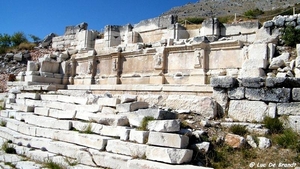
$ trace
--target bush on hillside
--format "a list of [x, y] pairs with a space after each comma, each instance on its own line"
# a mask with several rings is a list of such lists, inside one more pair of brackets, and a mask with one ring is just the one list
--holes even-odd
[[257, 8], [256, 9], [252, 10], [254, 9], [249, 10], [244, 13], [245, 16], [249, 18], [258, 18], [256, 17], [264, 13], [263, 11]]

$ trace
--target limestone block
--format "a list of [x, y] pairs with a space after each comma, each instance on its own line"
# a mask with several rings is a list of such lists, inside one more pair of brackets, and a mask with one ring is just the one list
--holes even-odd
[[250, 100], [256, 100], [260, 101], [260, 100], [264, 101], [275, 102], [289, 102], [289, 101], [291, 97], [290, 92], [291, 94], [291, 89], [289, 88], [246, 88], [245, 93], [245, 97]]
[[249, 59], [268, 59], [268, 48], [267, 44], [263, 43], [258, 43], [260, 44], [253, 44], [249, 45], [248, 50], [248, 55]]
[[245, 97], [245, 88], [243, 87], [239, 87], [235, 88], [230, 88], [228, 91], [228, 97], [233, 100], [237, 100], [244, 99]]
[[292, 115], [288, 116], [288, 122], [286, 123], [287, 127], [289, 127], [295, 131], [295, 132], [299, 133], [300, 129], [300, 117], [299, 115], [295, 116], [296, 115]]
[[176, 114], [172, 112], [166, 111], [160, 109], [154, 108], [151, 108], [147, 109], [139, 109], [138, 111], [134, 112], [132, 112], [126, 113], [128, 119], [131, 126], [136, 126], [140, 127], [142, 122], [143, 118], [149, 116], [159, 120], [162, 119], [174, 119], [176, 118]]
[[242, 66], [243, 69], [254, 69], [258, 68], [265, 69], [267, 68], [268, 63], [267, 59], [249, 59], [245, 60]]
[[198, 166], [192, 165], [173, 165], [157, 162], [148, 160], [136, 159], [132, 159], [134, 160], [129, 160], [127, 163], [127, 167], [131, 169], [139, 169], [143, 168], [152, 169], [213, 169], [211, 168]]
[[95, 163], [99, 166], [115, 169], [128, 169], [127, 165], [127, 161], [128, 161], [134, 158], [128, 156], [116, 154], [114, 154], [106, 152], [102, 152], [91, 149], [89, 151], [91, 154], [93, 160], [94, 158]]
[[193, 153], [193, 151], [188, 149], [184, 149], [166, 148], [158, 147], [148, 146], [146, 152], [146, 158], [150, 160], [158, 161], [167, 163], [172, 164], [178, 164], [187, 163], [191, 161]]
[[116, 109], [117, 111], [122, 113], [123, 112], [131, 112], [139, 109], [143, 109], [148, 108], [149, 104], [145, 102], [131, 102], [133, 103], [128, 103], [118, 104], [116, 107]]
[[26, 105], [26, 100], [24, 99], [15, 99], [15, 103], [18, 105]]
[[97, 102], [99, 106], [100, 105], [105, 106], [116, 107], [116, 105], [120, 103], [120, 99], [116, 98], [99, 98]]
[[269, 139], [265, 137], [258, 137], [259, 142], [258, 147], [261, 149], [265, 149], [270, 147], [271, 146], [271, 142], [270, 139]]
[[87, 121], [91, 120], [90, 119], [89, 117], [93, 116], [96, 114], [94, 113], [83, 111], [76, 111], [75, 119]]
[[41, 64], [40, 71], [41, 72], [57, 73], [59, 73], [60, 68], [58, 67], [60, 67], [60, 63], [59, 62], [43, 61], [39, 64]]
[[129, 137], [131, 130], [126, 128], [122, 128], [121, 130], [120, 128], [119, 137], [120, 135], [120, 140], [127, 141], [129, 140]]
[[250, 77], [248, 78], [244, 78], [240, 81], [243, 81], [241, 82], [242, 86], [246, 87], [255, 88], [263, 87], [265, 83], [264, 82], [264, 78], [260, 77]]
[[74, 119], [76, 112], [75, 110], [64, 110], [50, 109], [49, 112], [49, 117], [52, 117], [58, 119]]
[[247, 69], [243, 69], [243, 67], [240, 71], [239, 78], [252, 77], [265, 77], [265, 73], [263, 69], [259, 68]]
[[137, 95], [124, 94], [122, 95], [121, 96], [121, 100], [120, 98], [121, 102], [121, 103], [125, 103], [137, 101]]
[[276, 103], [272, 103], [270, 102], [268, 106], [268, 111], [267, 116], [272, 117], [270, 118], [275, 118], [276, 116], [277, 104]]
[[228, 106], [228, 100], [229, 102], [228, 95], [228, 89], [224, 88], [213, 88], [213, 97], [216, 102], [221, 106], [219, 107], [218, 105], [218, 113], [223, 115]]
[[225, 143], [230, 146], [234, 148], [241, 148], [243, 145], [244, 147], [245, 141], [244, 137], [234, 134], [228, 133], [227, 135], [226, 133], [225, 139]]
[[101, 111], [101, 113], [106, 114], [117, 114], [117, 110], [115, 108], [109, 107], [103, 107]]
[[212, 77], [210, 80], [210, 84], [212, 87], [227, 88], [231, 88], [236, 86], [238, 82], [237, 82], [236, 78], [225, 76], [221, 76], [217, 77]]
[[68, 103], [74, 103], [84, 105], [88, 104], [87, 103], [87, 101], [88, 99], [84, 97], [79, 97], [69, 96], [61, 95], [57, 95], [57, 101]]
[[40, 94], [38, 93], [19, 93], [21, 94], [17, 94], [17, 98], [20, 99], [28, 99], [39, 100], [40, 98]]
[[267, 112], [268, 107], [264, 102], [258, 101], [237, 100], [236, 100], [231, 100], [229, 105], [228, 116], [233, 119], [239, 121], [246, 121], [253, 122], [251, 121], [261, 122], [264, 118]]
[[300, 88], [293, 88], [292, 91], [292, 100], [295, 101], [300, 101]]
[[130, 141], [138, 143], [145, 144], [147, 142], [149, 134], [149, 131], [142, 131], [134, 130], [130, 130], [129, 139]]
[[299, 115], [300, 113], [300, 102], [292, 102], [290, 103], [277, 103], [277, 111], [278, 115]]
[[199, 152], [205, 154], [208, 152], [210, 146], [210, 142], [204, 142], [200, 143], [197, 143], [193, 145], [192, 146], [193, 149], [197, 151], [195, 152]]
[[129, 124], [128, 118], [126, 116], [122, 115], [107, 114], [97, 113], [98, 114], [94, 114], [94, 116], [89, 117], [90, 121], [94, 121], [100, 124], [114, 126], [128, 126]]
[[204, 117], [208, 119], [212, 119], [216, 117], [217, 115], [217, 105], [215, 101], [215, 100], [210, 97], [193, 96], [177, 95], [169, 95], [165, 102], [166, 105], [165, 106], [172, 109], [182, 109], [189, 110], [196, 113], [196, 114], [200, 114]]
[[26, 112], [33, 112], [34, 111], [34, 107], [33, 106], [19, 105], [18, 105], [14, 103], [12, 103], [11, 106], [12, 109], [14, 110]]
[[98, 131], [100, 135], [106, 136], [117, 137], [121, 137], [119, 136], [124, 134], [120, 132], [126, 132], [125, 128], [126, 129], [130, 129], [129, 127], [117, 126], [109, 126], [101, 125], [100, 127], [99, 125], [99, 129]]
[[147, 128], [149, 131], [166, 132], [178, 132], [180, 129], [180, 120], [152, 120], [154, 121], [149, 121], [147, 127]]
[[42, 127], [46, 127], [55, 129], [70, 130], [72, 126], [72, 123], [68, 121], [64, 120], [58, 120], [53, 118], [40, 116], [32, 115], [26, 115], [24, 118], [25, 122], [31, 124]]
[[148, 139], [148, 143], [146, 144], [153, 145], [154, 145], [166, 147], [181, 148], [185, 148], [188, 146], [189, 142], [189, 137], [188, 137], [184, 135], [176, 134], [166, 133], [154, 132], [150, 132], [149, 135]]
[[247, 135], [246, 138], [247, 143], [253, 148], [257, 148], [257, 145], [255, 141], [251, 135]]
[[39, 107], [35, 107], [34, 110], [34, 114], [40, 115], [43, 116], [49, 116], [49, 111], [50, 109], [49, 108]]
[[128, 155], [132, 157], [136, 157], [140, 158], [144, 157], [146, 153], [146, 148], [149, 146], [142, 144], [134, 143], [121, 141], [119, 140], [108, 140], [106, 148], [106, 151], [115, 153], [119, 154]]
[[39, 67], [38, 62], [32, 61], [28, 61], [27, 64], [27, 71], [38, 71], [39, 69]]
[[22, 161], [22, 159], [19, 159], [21, 160], [17, 160], [19, 161], [17, 162], [15, 167], [18, 168], [25, 168], [23, 169], [27, 168], [30, 169], [28, 168], [35, 169], [42, 168], [42, 165], [40, 164], [35, 163], [37, 162], [29, 161]]

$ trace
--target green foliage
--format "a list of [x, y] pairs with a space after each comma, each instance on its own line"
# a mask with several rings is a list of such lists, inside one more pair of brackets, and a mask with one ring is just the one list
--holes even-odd
[[4, 164], [13, 168], [16, 168], [16, 165], [11, 162], [4, 162]]
[[60, 165], [56, 163], [49, 159], [44, 163], [44, 166], [42, 167], [45, 167], [49, 169], [62, 169], [64, 168]]
[[5, 127], [6, 127], [7, 123], [6, 121], [2, 120], [0, 122], [0, 126]]
[[300, 149], [299, 147], [298, 138], [299, 140], [298, 134], [291, 129], [285, 129], [282, 134], [279, 135], [275, 137], [275, 142], [279, 145], [284, 148], [297, 149], [295, 148]]
[[67, 157], [66, 159], [65, 157], [65, 160], [69, 166], [76, 166], [78, 163], [79, 162], [73, 159], [71, 159]]
[[297, 43], [300, 43], [300, 29], [295, 29], [295, 28], [291, 26], [288, 26], [284, 29], [283, 29], [281, 33], [282, 33], [282, 38], [284, 41], [285, 45], [286, 45], [290, 46], [295, 47]]
[[33, 41], [36, 45], [37, 44], [42, 40], [40, 38], [34, 35], [30, 34], [29, 35], [29, 36]]
[[218, 17], [219, 22], [222, 23], [228, 23], [233, 20], [234, 20], [234, 17], [232, 16], [221, 16], [223, 17]]
[[230, 127], [229, 130], [231, 132], [234, 134], [240, 135], [243, 136], [248, 133], [248, 129], [247, 131], [246, 126], [238, 125], [234, 125]]
[[155, 120], [154, 117], [150, 116], [145, 116], [147, 117], [144, 117], [141, 123], [140, 127], [138, 127], [138, 130], [146, 131], [147, 130], [147, 126], [149, 122], [150, 121]]
[[20, 44], [24, 42], [28, 42], [28, 41], [25, 34], [22, 32], [18, 32], [14, 33], [11, 37], [11, 41], [13, 46], [16, 47], [20, 45]]
[[281, 133], [283, 130], [284, 129], [283, 124], [278, 118], [265, 117], [263, 121], [263, 122], [265, 126], [265, 127], [269, 129], [271, 135], [272, 134]]
[[90, 122], [89, 124], [84, 126], [79, 132], [81, 133], [88, 134], [93, 134], [94, 133], [92, 128], [92, 124]]
[[180, 20], [179, 23], [184, 24], [185, 24], [186, 21], [186, 24], [201, 24], [205, 19], [206, 18], [194, 17], [190, 17], [188, 18], [183, 19], [185, 20]]
[[7, 142], [4, 142], [1, 147], [2, 150], [9, 154], [16, 154], [16, 150], [14, 146], [9, 144], [8, 140]]
[[257, 8], [256, 9], [252, 10], [254, 9], [249, 10], [244, 13], [245, 16], [249, 18], [258, 18], [256, 17], [264, 13], [263, 11]]
[[0, 48], [8, 48], [11, 44], [11, 36], [7, 34], [2, 34], [4, 35], [0, 34]]

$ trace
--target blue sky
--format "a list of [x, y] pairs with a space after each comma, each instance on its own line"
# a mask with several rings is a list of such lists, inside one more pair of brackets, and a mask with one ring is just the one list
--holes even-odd
[[173, 7], [185, 5], [190, 2], [194, 4], [198, 0], [120, 0], [43, 0], [2, 0], [0, 6], [0, 33], [6, 33], [10, 35], [16, 32], [21, 31], [27, 35], [32, 34], [37, 36], [42, 39], [47, 35], [52, 32], [62, 36], [66, 26], [76, 25], [82, 22], [88, 22], [88, 29], [99, 30], [103, 29], [107, 25], [124, 25], [128, 23], [135, 24], [142, 20], [153, 18], [158, 16], [167, 11]]

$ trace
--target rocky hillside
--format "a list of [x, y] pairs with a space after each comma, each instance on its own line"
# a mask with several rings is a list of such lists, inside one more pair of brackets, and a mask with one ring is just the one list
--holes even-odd
[[257, 8], [263, 11], [269, 11], [274, 10], [278, 8], [285, 8], [296, 5], [300, 1], [298, 0], [266, 0], [262, 1], [258, 0], [199, 0], [198, 2], [194, 3], [190, 3], [183, 6], [175, 7], [168, 11], [162, 15], [166, 15], [175, 14], [179, 16], [179, 18], [192, 17], [204, 17], [219, 16], [232, 15], [236, 14], [240, 15], [244, 14], [244, 12], [249, 10], [252, 9], [257, 9]]

